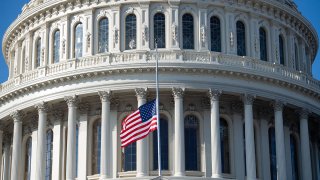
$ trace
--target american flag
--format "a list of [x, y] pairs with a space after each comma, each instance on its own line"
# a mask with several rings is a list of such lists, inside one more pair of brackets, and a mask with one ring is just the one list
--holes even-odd
[[125, 147], [132, 143], [144, 138], [151, 132], [155, 131], [157, 128], [157, 123], [156, 104], [156, 100], [153, 100], [139, 107], [139, 109], [126, 117], [123, 121], [122, 124], [122, 129], [120, 134], [121, 142], [121, 147]]

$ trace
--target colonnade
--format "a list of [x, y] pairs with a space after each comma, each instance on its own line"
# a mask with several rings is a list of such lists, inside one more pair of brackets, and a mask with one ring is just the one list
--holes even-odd
[[[111, 167], [112, 157], [112, 144], [111, 140], [112, 134], [110, 120], [110, 103], [112, 95], [112, 91], [98, 91], [101, 102], [101, 164], [100, 179], [113, 178]], [[173, 176], [186, 176], [185, 166], [184, 131], [183, 103], [184, 89], [180, 88], [173, 88], [174, 106], [174, 165]], [[210, 101], [210, 116], [211, 148], [212, 178], [221, 178], [222, 174], [219, 121], [220, 117], [219, 98], [223, 91], [214, 89], [210, 89], [208, 93]], [[256, 161], [255, 144], [253, 117], [253, 104], [255, 97], [250, 94], [244, 94], [242, 98], [244, 110], [245, 137], [246, 173], [247, 179], [253, 180], [257, 179], [256, 169], [257, 169]], [[76, 127], [78, 103], [78, 96], [69, 96], [64, 98], [68, 106], [68, 120], [66, 166], [65, 180], [73, 180], [77, 177], [76, 172]], [[287, 179], [285, 145], [283, 118], [283, 111], [284, 103], [275, 99], [273, 104], [274, 110], [274, 121], [276, 142], [277, 172], [278, 179]], [[34, 106], [38, 111], [38, 125], [36, 167], [36, 180], [42, 180], [45, 176], [46, 128], [47, 118], [47, 103], [41, 103]], [[19, 180], [19, 168], [21, 161], [22, 151], [22, 123], [23, 115], [22, 111], [14, 111], [11, 115], [13, 122], [13, 138], [12, 149], [11, 180]], [[308, 118], [309, 111], [302, 109], [299, 111], [300, 117], [300, 138], [302, 170], [302, 179], [312, 179], [309, 139]], [[137, 162], [136, 177], [144, 177], [149, 175], [149, 142], [147, 138], [137, 142]], [[146, 103], [147, 90], [142, 88], [135, 89], [138, 105], [140, 106]], [[9, 163], [7, 163], [9, 154], [7, 146], [4, 149], [4, 157], [3, 178], [4, 180], [8, 179]], [[3, 138], [2, 131], [0, 131], [0, 142], [2, 142]], [[0, 152], [2, 150], [2, 143], [0, 143]]]

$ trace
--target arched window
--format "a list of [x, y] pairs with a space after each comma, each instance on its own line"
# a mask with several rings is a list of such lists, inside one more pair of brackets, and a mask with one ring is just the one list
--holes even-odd
[[299, 69], [299, 65], [298, 52], [298, 47], [296, 43], [295, 42], [294, 48], [295, 46], [295, 67], [298, 72]]
[[211, 38], [211, 51], [221, 52], [221, 28], [220, 19], [218, 17], [214, 16], [210, 18], [210, 22]]
[[39, 67], [41, 64], [41, 38], [38, 38], [36, 42], [36, 67]]
[[26, 142], [26, 146], [25, 161], [25, 171], [24, 180], [31, 180], [31, 163], [32, 147], [32, 139], [33, 138], [29, 137]]
[[136, 16], [134, 14], [130, 14], [126, 17], [125, 24], [125, 49], [127, 50], [132, 49], [136, 49], [136, 45], [137, 41], [136, 38], [137, 34], [136, 23], [137, 23]]
[[243, 22], [239, 21], [237, 21], [236, 25], [237, 41], [237, 55], [242, 56], [246, 56], [246, 37], [245, 26]]
[[92, 174], [100, 174], [100, 169], [101, 151], [101, 120], [97, 120], [93, 125], [93, 133], [92, 140], [93, 144], [92, 159]]
[[[168, 131], [168, 121], [164, 119], [161, 118], [160, 121], [160, 128], [161, 146], [161, 168], [164, 170], [169, 170], [169, 150]], [[153, 134], [153, 169], [156, 170], [158, 169], [158, 150], [157, 131], [154, 131]]]
[[231, 173], [230, 166], [230, 156], [229, 139], [229, 129], [228, 124], [226, 120], [222, 118], [220, 118], [220, 133], [221, 151], [221, 159], [222, 169], [222, 173]]
[[84, 24], [80, 23], [76, 25], [75, 28], [74, 46], [74, 53], [75, 51], [74, 56], [75, 58], [79, 58], [82, 57], [83, 53], [83, 25]]
[[292, 176], [292, 180], [299, 180], [298, 158], [298, 143], [296, 137], [295, 138], [293, 134], [291, 134], [290, 137], [290, 144], [291, 160]]
[[182, 30], [183, 39], [182, 37], [183, 45], [183, 49], [194, 49], [194, 23], [193, 16], [190, 14], [184, 14], [182, 17]]
[[277, 180], [277, 167], [276, 150], [276, 144], [275, 133], [275, 129], [276, 128], [272, 127], [268, 129], [269, 143], [269, 150], [270, 164], [270, 168], [271, 180]]
[[165, 48], [165, 43], [166, 45], [165, 38], [165, 15], [162, 13], [158, 13], [154, 15], [154, 38], [156, 41], [158, 49], [159, 48]]
[[54, 34], [53, 47], [53, 63], [58, 63], [60, 59], [60, 31], [58, 30], [56, 30]]
[[200, 148], [199, 129], [199, 121], [196, 116], [192, 115], [187, 115], [189, 116], [186, 116], [184, 121], [185, 129], [184, 127], [185, 139], [185, 168], [186, 170], [199, 171], [200, 169], [199, 165], [200, 163], [200, 153], [199, 146]]
[[282, 36], [280, 34], [279, 36], [279, 52], [280, 60], [280, 64], [284, 65], [285, 61], [284, 45], [284, 40]]
[[108, 51], [109, 35], [109, 22], [107, 18], [104, 18], [99, 21], [99, 30], [98, 37], [99, 35], [98, 39], [99, 37], [98, 44], [98, 49], [99, 53], [109, 52]]
[[51, 129], [47, 131], [46, 138], [47, 147], [46, 148], [46, 169], [45, 180], [51, 180], [52, 176], [52, 164], [53, 142], [53, 132]]
[[267, 39], [266, 30], [265, 32], [264, 28], [260, 27], [259, 30], [260, 47], [260, 59], [264, 61], [267, 61]]

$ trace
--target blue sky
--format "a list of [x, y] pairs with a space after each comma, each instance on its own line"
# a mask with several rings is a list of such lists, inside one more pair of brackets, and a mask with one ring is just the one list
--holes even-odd
[[[10, 24], [21, 12], [22, 7], [26, 3], [30, 1], [28, 0], [2, 0], [0, 8], [0, 37], [1, 41], [0, 64], [0, 83], [1, 83], [7, 80], [8, 74], [8, 69], [3, 57], [2, 50], [2, 38], [7, 28]], [[320, 16], [319, 12], [320, 6], [320, 0], [295, 0], [295, 1], [298, 6], [299, 10], [314, 26], [319, 34], [320, 32]], [[318, 52], [315, 62], [313, 64], [313, 75], [316, 79], [320, 80], [320, 53]]]

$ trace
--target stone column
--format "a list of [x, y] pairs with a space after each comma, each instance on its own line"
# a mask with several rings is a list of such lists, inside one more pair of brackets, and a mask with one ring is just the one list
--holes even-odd
[[36, 176], [36, 180], [41, 180], [45, 179], [45, 174], [46, 168], [45, 164], [46, 154], [46, 136], [47, 116], [47, 104], [43, 102], [36, 105], [35, 106], [35, 107], [38, 111], [38, 118], [39, 116], [38, 123], [38, 132], [37, 139], [38, 143], [37, 145], [36, 164], [37, 170]]
[[61, 178], [62, 172], [61, 168], [62, 164], [62, 133], [63, 119], [64, 115], [62, 110], [57, 110], [53, 111], [53, 116], [55, 120], [53, 130], [53, 145], [52, 168], [52, 180], [60, 180], [62, 177]]
[[[137, 175], [135, 176], [140, 177], [146, 176], [148, 175], [149, 167], [149, 148], [148, 150], [149, 144], [148, 137], [145, 138], [138, 141], [137, 142], [137, 155], [136, 153], [137, 159]], [[146, 103], [146, 97], [147, 93], [146, 89], [142, 88], [136, 88], [135, 90], [137, 98], [138, 103], [138, 107]]]
[[247, 94], [243, 96], [244, 108], [245, 128], [245, 134], [246, 160], [246, 164], [247, 180], [252, 180], [256, 179], [256, 170], [255, 149], [254, 132], [253, 115], [253, 111], [252, 106], [254, 99], [255, 98], [251, 95]]
[[74, 180], [76, 176], [76, 158], [75, 160], [76, 154], [76, 116], [78, 100], [77, 96], [69, 96], [64, 98], [67, 103], [68, 107], [68, 125], [67, 142], [67, 146], [66, 165], [66, 180]]
[[185, 174], [185, 154], [184, 133], [184, 127], [183, 106], [183, 102], [184, 90], [180, 88], [173, 88], [172, 91], [173, 91], [174, 101], [174, 112], [175, 110], [174, 117], [175, 117], [174, 124], [174, 145], [175, 143], [174, 152], [174, 167], [175, 173], [174, 171], [174, 176], [184, 176]]
[[90, 104], [81, 102], [82, 103], [78, 105], [78, 112], [79, 116], [78, 131], [78, 158], [77, 162], [79, 162], [77, 165], [78, 169], [77, 170], [78, 174], [77, 175], [77, 180], [87, 180], [87, 178], [89, 171], [90, 171], [88, 167], [91, 166], [91, 162], [88, 154], [92, 154], [87, 150], [90, 148], [88, 142], [92, 142], [92, 138], [88, 137], [88, 115], [90, 107]]
[[112, 147], [111, 142], [110, 113], [110, 106], [111, 92], [109, 91], [99, 91], [98, 93], [100, 97], [102, 105], [101, 124], [101, 160], [100, 169], [101, 167], [100, 174], [100, 179], [104, 180], [102, 179], [110, 178], [111, 170], [111, 151], [110, 147]]
[[211, 146], [212, 156], [211, 154], [212, 160], [212, 178], [218, 178], [221, 176], [222, 170], [221, 158], [220, 129], [220, 122], [219, 103], [219, 98], [222, 92], [221, 90], [211, 89], [210, 88], [209, 93], [211, 108]]
[[14, 122], [13, 139], [12, 155], [11, 166], [11, 180], [19, 180], [19, 169], [21, 161], [21, 152], [22, 128], [22, 115], [21, 111], [15, 111], [10, 114]]
[[308, 121], [308, 111], [304, 109], [299, 112], [300, 116], [300, 140], [301, 154], [302, 172], [302, 179], [312, 179], [311, 162], [309, 138]]
[[285, 180], [287, 179], [286, 172], [286, 167], [285, 148], [284, 137], [283, 118], [283, 108], [284, 104], [280, 101], [278, 101], [278, 100], [274, 102], [274, 108], [275, 126], [275, 130], [276, 144], [276, 148], [277, 168], [277, 175], [278, 179]]
[[9, 135], [6, 134], [5, 136], [6, 136], [4, 140], [4, 144], [3, 161], [3, 169], [2, 167], [3, 171], [2, 174], [3, 179], [1, 180], [7, 180], [9, 179], [9, 175], [10, 171], [9, 173], [10, 166], [9, 168], [10, 164], [10, 140]]

